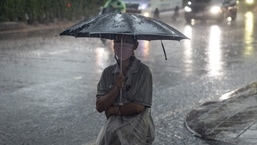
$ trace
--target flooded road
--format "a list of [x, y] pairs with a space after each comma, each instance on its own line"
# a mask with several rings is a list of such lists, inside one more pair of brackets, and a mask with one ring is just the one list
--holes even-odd
[[[109, 65], [115, 63], [110, 40], [104, 46], [99, 39], [79, 38], [57, 36], [64, 29], [60, 29], [45, 31], [0, 34], [0, 115], [0, 144], [31, 144], [43, 145], [47, 144], [88, 145], [93, 144], [101, 127], [105, 120], [104, 114], [99, 114], [95, 109], [95, 103], [96, 85], [104, 68]], [[206, 145], [215, 143], [205, 141], [192, 136], [184, 126], [185, 115], [192, 109], [207, 101], [218, 100], [221, 95], [234, 89], [242, 87], [257, 80], [257, 54], [256, 13], [252, 12], [239, 13], [236, 22], [216, 24], [211, 22], [204, 23], [198, 22], [192, 25], [187, 25], [182, 17], [176, 22], [166, 19], [164, 20], [182, 32], [192, 40], [174, 41], [163, 41], [167, 54], [168, 60], [165, 60], [160, 41], [140, 41], [140, 45], [135, 55], [149, 66], [153, 74], [154, 96], [152, 111], [156, 132], [155, 145]]]

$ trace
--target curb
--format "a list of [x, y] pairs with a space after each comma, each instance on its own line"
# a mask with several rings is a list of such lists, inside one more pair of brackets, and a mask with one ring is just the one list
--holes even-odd
[[13, 30], [21, 29], [25, 28], [26, 24], [22, 22], [1, 22], [0, 25], [0, 31], [4, 31]]
[[220, 97], [220, 101], [211, 102], [207, 102], [192, 110], [187, 114], [184, 120], [184, 124], [188, 131], [197, 137], [201, 138], [205, 140], [212, 140], [224, 143], [233, 144], [238, 143], [243, 144], [252, 145], [257, 143], [257, 107], [257, 81], [246, 86], [229, 92], [225, 94]]
[[21, 32], [38, 31], [43, 30], [60, 29], [64, 29], [69, 27], [75, 24], [76, 22], [71, 21], [65, 22], [65, 21], [63, 22], [58, 22], [46, 24], [28, 25], [24, 23], [14, 22], [12, 22], [0, 23], [0, 34], [4, 34], [17, 33]]

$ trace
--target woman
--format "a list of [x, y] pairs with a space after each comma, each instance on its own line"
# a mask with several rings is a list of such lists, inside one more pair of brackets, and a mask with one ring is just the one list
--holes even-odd
[[114, 50], [117, 63], [108, 67], [104, 69], [100, 80], [97, 87], [97, 91], [96, 108], [100, 113], [104, 111], [107, 118], [102, 134], [100, 135], [99, 144], [104, 145], [151, 145], [154, 139], [154, 126], [151, 115], [152, 95], [152, 75], [150, 70], [147, 65], [144, 64], [134, 56], [134, 50], [136, 50], [138, 46], [138, 41], [129, 36], [122, 36], [123, 42], [121, 42], [121, 37], [117, 38], [114, 42]]

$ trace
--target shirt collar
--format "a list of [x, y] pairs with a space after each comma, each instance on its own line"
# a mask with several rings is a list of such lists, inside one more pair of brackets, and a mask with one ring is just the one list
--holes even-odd
[[[140, 70], [139, 69], [140, 60], [138, 60], [135, 56], [135, 58], [130, 67], [127, 74], [129, 75], [132, 74], [136, 73]], [[118, 64], [116, 62], [116, 64], [112, 73], [119, 73], [120, 72], [120, 68]]]

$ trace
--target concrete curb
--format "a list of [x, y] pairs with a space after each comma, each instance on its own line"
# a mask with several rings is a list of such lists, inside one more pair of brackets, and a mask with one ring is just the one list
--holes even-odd
[[187, 115], [184, 121], [185, 126], [188, 130], [190, 132], [197, 137], [207, 140], [213, 140], [225, 143], [232, 144], [238, 144], [257, 145], [257, 81], [242, 88], [235, 90], [223, 95], [220, 99], [223, 98], [227, 98], [221, 101], [213, 102], [209, 102], [205, 103], [199, 107], [190, 111]]
[[21, 32], [38, 31], [43, 30], [60, 29], [65, 29], [75, 24], [77, 22], [73, 21], [65, 21], [61, 22], [58, 22], [46, 24], [26, 25], [28, 24], [16, 22], [10, 22], [0, 23], [0, 34], [4, 34], [17, 33]]
[[4, 31], [13, 30], [21, 29], [25, 28], [26, 24], [22, 22], [1, 22], [0, 25], [0, 31]]

